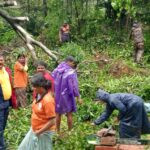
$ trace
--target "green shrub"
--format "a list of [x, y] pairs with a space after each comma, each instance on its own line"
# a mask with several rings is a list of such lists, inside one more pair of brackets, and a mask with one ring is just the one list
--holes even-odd
[[71, 42], [72, 43], [64, 43], [64, 45], [62, 45], [59, 49], [59, 51], [62, 55], [61, 59], [62, 58], [63, 59], [67, 57], [67, 56], [71, 56], [75, 57], [75, 59], [79, 62], [83, 61], [85, 56], [85, 54], [81, 47], [82, 46], [80, 46], [75, 43]]

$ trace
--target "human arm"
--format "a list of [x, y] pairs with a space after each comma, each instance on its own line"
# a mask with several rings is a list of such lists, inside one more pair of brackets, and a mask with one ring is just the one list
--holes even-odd
[[23, 71], [27, 71], [28, 69], [28, 67], [26, 63], [24, 67], [23, 66]]
[[28, 69], [27, 63], [26, 61], [25, 65], [23, 65], [18, 62], [15, 64], [15, 70], [22, 71], [27, 71]]
[[108, 119], [111, 114], [112, 114], [113, 110], [114, 109], [110, 109], [112, 108], [107, 104], [106, 106], [106, 110], [100, 115], [102, 116], [100, 116], [94, 121], [94, 125], [99, 125]]
[[58, 72], [57, 68], [53, 70], [51, 74], [52, 78], [55, 80], [57, 76]]
[[79, 95], [77, 98], [76, 96], [76, 99], [79, 103], [80, 104], [84, 103], [83, 102], [83, 101]]
[[[68, 76], [68, 82], [69, 94], [74, 96], [75, 97], [80, 97], [79, 89], [78, 85], [78, 81], [76, 73], [74, 73]], [[73, 71], [74, 71], [74, 70], [73, 69]]]
[[115, 100], [117, 99], [113, 100], [113, 104], [119, 112], [119, 114], [125, 114], [127, 110], [126, 106], [119, 100]]
[[78, 83], [77, 76], [76, 74], [74, 74], [70, 75], [70, 77], [68, 79], [68, 83], [69, 91], [70, 95], [74, 95], [72, 96], [76, 97], [76, 99], [81, 105], [82, 103], [82, 101], [79, 91]]
[[29, 59], [25, 58], [25, 64], [23, 70], [26, 71], [28, 70], [28, 60]]
[[119, 112], [118, 117], [117, 115], [117, 119], [118, 121], [122, 119], [122, 116], [123, 118], [127, 111], [127, 108], [125, 104], [124, 103], [124, 99], [123, 101], [124, 97], [123, 97], [119, 94], [120, 95], [115, 95], [115, 96], [111, 98], [111, 104], [113, 105], [114, 109], [118, 110]]
[[43, 133], [48, 130], [48, 129], [54, 125], [55, 125], [56, 120], [54, 116], [53, 118], [49, 118], [51, 119], [39, 130], [35, 131], [35, 133], [37, 136]]
[[55, 120], [56, 115], [55, 110], [55, 105], [54, 98], [52, 97], [47, 97], [47, 98], [44, 103], [42, 108], [45, 113], [44, 116], [47, 121], [44, 126], [40, 129], [36, 131], [35, 132], [36, 135], [39, 135], [46, 131], [49, 131], [52, 126], [54, 126], [56, 121]]

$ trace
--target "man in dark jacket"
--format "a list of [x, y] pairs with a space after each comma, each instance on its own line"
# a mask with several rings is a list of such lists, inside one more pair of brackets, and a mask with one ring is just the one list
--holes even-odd
[[98, 125], [102, 123], [107, 120], [112, 113], [115, 109], [119, 111], [118, 119], [120, 120], [119, 128], [119, 132], [120, 138], [140, 138], [141, 134], [143, 134], [150, 133], [150, 123], [148, 119], [148, 117], [146, 113], [143, 101], [141, 98], [133, 94], [123, 93], [118, 93], [110, 94], [100, 89], [99, 89], [96, 94], [97, 100], [101, 101], [105, 103], [106, 103], [106, 109], [102, 114], [101, 116], [97, 118], [94, 122], [95, 125]]

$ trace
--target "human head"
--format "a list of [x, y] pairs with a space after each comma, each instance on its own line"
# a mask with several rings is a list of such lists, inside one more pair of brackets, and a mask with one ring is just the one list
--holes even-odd
[[43, 61], [38, 61], [36, 64], [36, 71], [39, 72], [45, 72], [47, 67], [47, 64]]
[[26, 58], [24, 54], [19, 54], [17, 58], [17, 59], [21, 64], [25, 64], [25, 58]]
[[42, 73], [38, 73], [34, 75], [31, 79], [31, 83], [36, 92], [36, 93], [41, 94], [45, 92], [46, 91], [51, 88], [51, 82], [50, 81], [45, 79]]
[[68, 65], [75, 69], [76, 68], [78, 63], [74, 57], [72, 56], [68, 56], [65, 61], [66, 61]]
[[3, 68], [4, 64], [4, 57], [1, 53], [0, 55], [0, 70]]
[[65, 27], [68, 31], [70, 27], [68, 23], [64, 23], [63, 25], [64, 29]]
[[133, 27], [137, 28], [138, 27], [141, 25], [137, 22], [139, 21], [134, 21], [133, 23]]
[[102, 101], [106, 103], [108, 102], [109, 97], [109, 93], [101, 89], [99, 89], [96, 93], [96, 97], [95, 101]]

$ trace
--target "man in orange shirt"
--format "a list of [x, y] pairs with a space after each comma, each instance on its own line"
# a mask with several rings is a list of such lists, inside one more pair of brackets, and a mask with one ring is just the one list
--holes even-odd
[[26, 102], [26, 88], [28, 83], [28, 79], [27, 68], [28, 70], [26, 58], [24, 54], [19, 54], [18, 57], [18, 59], [14, 66], [14, 86], [17, 99], [17, 104], [19, 108], [19, 106], [24, 107], [26, 107], [27, 103]]
[[49, 89], [51, 88], [51, 84], [50, 81], [45, 79], [43, 75], [44, 74], [38, 73], [33, 76], [31, 80], [33, 87], [37, 94], [35, 99], [33, 100], [32, 107], [31, 126], [31, 128], [23, 140], [18, 149], [19, 150], [33, 150], [37, 149], [42, 150], [52, 150], [52, 139], [51, 139], [56, 127], [55, 126], [55, 116], [56, 118], [55, 109], [55, 103], [54, 99], [52, 95], [53, 95]]

